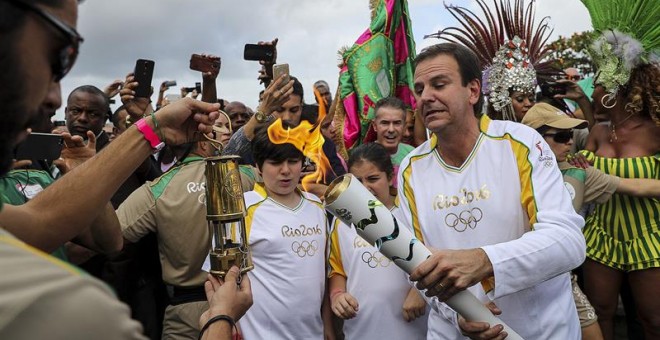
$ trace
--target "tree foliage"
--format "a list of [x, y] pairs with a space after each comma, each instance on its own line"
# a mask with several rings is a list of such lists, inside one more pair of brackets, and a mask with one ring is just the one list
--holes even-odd
[[595, 71], [595, 67], [588, 52], [590, 47], [593, 42], [595, 35], [593, 31], [584, 31], [586, 32], [575, 33], [569, 37], [560, 36], [557, 40], [550, 43], [550, 47], [553, 52], [550, 57], [555, 60], [555, 66], [560, 69], [564, 69], [572, 67], [579, 69], [582, 74], [586, 76], [593, 75]]

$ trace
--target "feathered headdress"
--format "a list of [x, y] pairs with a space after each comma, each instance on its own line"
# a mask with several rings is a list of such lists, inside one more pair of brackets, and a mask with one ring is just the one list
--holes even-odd
[[620, 86], [627, 84], [633, 69], [639, 65], [649, 63], [660, 63], [660, 6], [657, 1], [637, 0], [581, 0], [590, 13], [593, 29], [600, 35], [595, 41], [590, 50], [591, 57], [599, 72], [598, 79], [599, 83], [603, 85], [609, 93], [615, 94]]
[[548, 79], [560, 72], [552, 66], [552, 61], [548, 58], [552, 51], [547, 44], [552, 30], [549, 26], [547, 17], [543, 18], [535, 25], [534, 0], [525, 7], [522, 0], [515, 0], [513, 7], [509, 1], [493, 0], [495, 11], [491, 10], [484, 0], [476, 0], [483, 13], [483, 20], [467, 8], [445, 4], [446, 9], [458, 20], [462, 27], [448, 27], [434, 34], [425, 37], [434, 37], [450, 42], [459, 43], [471, 49], [479, 59], [483, 70], [482, 89], [489, 97], [494, 109], [499, 112], [510, 106], [511, 101], [508, 92], [510, 88], [524, 92], [533, 91], [538, 80]]

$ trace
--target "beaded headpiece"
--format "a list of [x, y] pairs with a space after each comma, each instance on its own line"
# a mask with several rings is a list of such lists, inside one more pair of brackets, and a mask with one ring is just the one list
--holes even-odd
[[516, 36], [501, 46], [493, 60], [491, 66], [487, 67], [483, 76], [483, 92], [489, 96], [489, 101], [498, 112], [511, 103], [509, 90], [517, 91], [525, 93], [533, 93], [536, 86], [536, 73], [529, 59], [528, 52], [525, 41]]

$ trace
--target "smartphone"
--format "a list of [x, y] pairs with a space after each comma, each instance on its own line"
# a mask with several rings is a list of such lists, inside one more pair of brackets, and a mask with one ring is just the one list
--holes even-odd
[[169, 81], [165, 81], [164, 80], [163, 85], [167, 87], [172, 87], [177, 85], [177, 84], [176, 80], [171, 80]]
[[273, 66], [273, 80], [277, 80], [281, 75], [285, 75], [285, 77], [282, 83], [282, 86], [290, 81], [289, 64], [276, 64], [274, 65]]
[[64, 144], [62, 136], [58, 134], [36, 133], [32, 133], [27, 136], [27, 138], [16, 147], [14, 154], [14, 159], [21, 160], [54, 160], [60, 157], [63, 145]]
[[205, 57], [201, 55], [197, 54], [192, 54], [190, 61], [190, 69], [201, 72], [211, 72], [216, 71], [220, 69], [221, 61], [220, 57]]
[[198, 94], [200, 94], [202, 93], [202, 89], [201, 82], [196, 82], [194, 87], [184, 87], [183, 89], [187, 92], [192, 92], [196, 90]]
[[566, 84], [554, 82], [545, 82], [547, 83], [542, 83], [540, 87], [541, 88], [541, 92], [544, 97], [553, 98], [555, 95], [560, 94], [566, 94]]
[[136, 62], [134, 73], [134, 79], [138, 82], [138, 86], [135, 90], [135, 97], [150, 98], [151, 94], [151, 88], [154, 68], [155, 62], [151, 60], [139, 59]]
[[273, 45], [268, 45], [246, 44], [244, 50], [244, 60], [259, 61], [272, 62], [274, 58], [275, 54], [275, 49]]

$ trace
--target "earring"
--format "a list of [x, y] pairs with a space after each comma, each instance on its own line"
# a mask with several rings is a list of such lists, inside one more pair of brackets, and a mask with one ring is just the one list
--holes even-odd
[[[601, 98], [601, 103], [604, 108], [608, 109], [612, 109], [617, 104], [616, 95], [611, 93], [608, 93]], [[609, 102], [614, 102], [609, 105], [606, 103], [611, 103]]]

